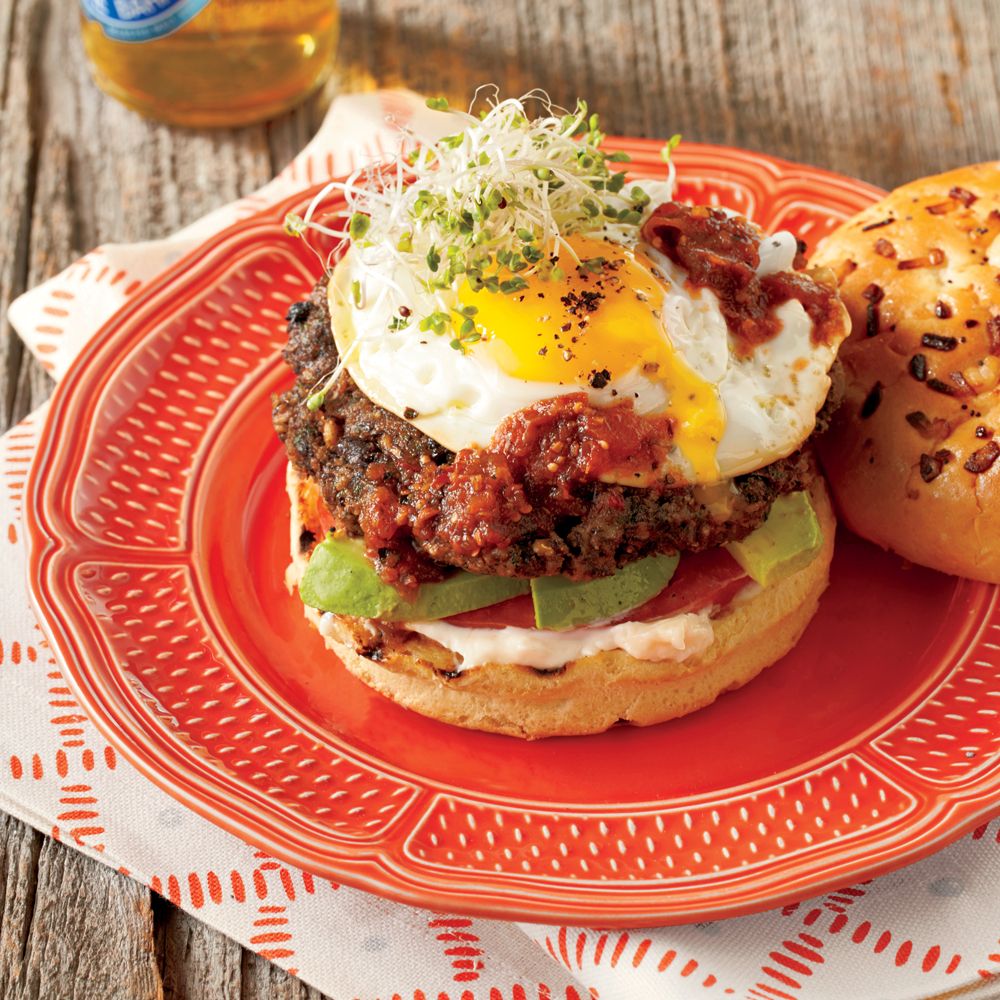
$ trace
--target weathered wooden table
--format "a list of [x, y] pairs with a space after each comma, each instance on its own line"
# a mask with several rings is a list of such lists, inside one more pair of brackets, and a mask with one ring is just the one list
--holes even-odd
[[[71, 0], [0, 0], [0, 307], [101, 241], [157, 238], [266, 182], [308, 140], [335, 92], [401, 84], [462, 103], [479, 82], [496, 82], [510, 95], [541, 86], [560, 104], [585, 96], [613, 132], [717, 141], [816, 164], [886, 186], [945, 168], [1000, 156], [1000, 0], [626, 0], [344, 0], [339, 67], [326, 92], [277, 122], [236, 130], [196, 133], [146, 122], [100, 94], [91, 84], [79, 40], [76, 6]], [[318, 995], [136, 884], [0, 813], [0, 998], [171, 998], [301, 997]], [[6, 427], [42, 402], [52, 386], [5, 323], [0, 344], [0, 419]]]

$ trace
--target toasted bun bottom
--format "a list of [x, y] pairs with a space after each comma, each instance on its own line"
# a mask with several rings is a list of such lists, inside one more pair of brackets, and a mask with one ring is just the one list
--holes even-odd
[[[639, 660], [618, 649], [569, 661], [561, 670], [543, 671], [519, 664], [488, 664], [451, 676], [458, 665], [454, 654], [437, 643], [394, 625], [338, 616], [329, 619], [324, 641], [352, 674], [384, 696], [423, 715], [459, 726], [531, 739], [560, 735], [581, 735], [601, 732], [618, 723], [646, 726], [679, 717], [711, 704], [721, 693], [741, 687], [792, 649], [817, 610], [819, 598], [827, 585], [836, 524], [826, 490], [818, 477], [811, 493], [825, 538], [820, 552], [807, 567], [727, 609], [713, 620], [714, 642], [704, 653], [681, 662]], [[290, 587], [298, 583], [307, 562], [298, 550], [297, 479], [290, 471], [289, 488], [293, 509], [293, 561], [287, 576]], [[305, 614], [317, 627], [322, 613], [306, 607]]]

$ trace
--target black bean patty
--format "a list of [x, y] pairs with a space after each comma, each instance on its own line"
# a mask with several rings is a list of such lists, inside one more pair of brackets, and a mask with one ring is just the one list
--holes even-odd
[[450, 567], [503, 576], [530, 577], [562, 574], [577, 580], [606, 576], [635, 559], [656, 553], [701, 551], [744, 537], [764, 520], [776, 496], [807, 488], [815, 472], [807, 449], [709, 490], [664, 484], [640, 488], [594, 481], [573, 483], [517, 479], [516, 471], [500, 463], [485, 476], [480, 462], [473, 477], [467, 471], [469, 452], [452, 453], [402, 419], [369, 400], [344, 370], [318, 410], [308, 410], [304, 401], [335, 368], [338, 357], [330, 326], [325, 280], [320, 282], [306, 301], [293, 304], [288, 312], [288, 343], [283, 356], [297, 377], [293, 387], [274, 399], [273, 423], [297, 472], [316, 481], [336, 526], [353, 536], [363, 538], [383, 578], [404, 588], [445, 575]]

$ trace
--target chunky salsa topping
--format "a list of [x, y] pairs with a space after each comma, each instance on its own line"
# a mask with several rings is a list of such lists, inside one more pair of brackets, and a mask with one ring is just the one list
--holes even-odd
[[[447, 464], [424, 463], [408, 471], [407, 503], [402, 504], [391, 489], [372, 488], [359, 510], [358, 520], [370, 548], [378, 552], [399, 534], [401, 523], [408, 523], [417, 541], [429, 541], [443, 532], [452, 548], [472, 556], [489, 549], [506, 550], [521, 523], [544, 519], [544, 507], [577, 502], [581, 485], [609, 480], [645, 486], [654, 478], [662, 480], [663, 459], [671, 437], [669, 417], [640, 417], [628, 402], [601, 408], [591, 405], [584, 393], [575, 393], [539, 402], [513, 414], [501, 424], [488, 448], [462, 450]], [[373, 463], [365, 473], [373, 485], [398, 476], [401, 469]], [[546, 541], [536, 540], [534, 556], [544, 565]]]
[[[708, 206], [685, 206], [673, 201], [657, 207], [642, 229], [643, 238], [688, 273], [687, 284], [694, 288], [709, 288], [717, 297], [730, 333], [740, 353], [747, 356], [757, 346], [770, 340], [781, 331], [781, 323], [775, 314], [776, 307], [792, 299], [799, 301], [813, 323], [812, 340], [818, 344], [828, 343], [842, 332], [841, 312], [833, 279], [828, 286], [813, 273], [797, 270], [758, 275], [760, 233], [745, 219]], [[805, 261], [799, 254], [794, 264], [800, 269]]]
[[662, 465], [672, 437], [672, 420], [666, 416], [641, 416], [635, 412], [629, 400], [607, 407], [596, 407], [588, 402], [587, 396], [581, 392], [544, 400], [514, 413], [501, 424], [491, 444], [491, 449], [501, 452], [519, 477], [539, 483], [613, 481], [626, 482], [630, 485], [643, 485]]

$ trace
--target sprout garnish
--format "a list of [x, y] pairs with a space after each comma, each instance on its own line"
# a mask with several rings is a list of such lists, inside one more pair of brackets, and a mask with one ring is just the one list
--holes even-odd
[[[302, 217], [288, 215], [285, 231], [302, 237], [309, 229], [339, 239], [326, 264], [350, 243], [359, 277], [352, 285], [353, 302], [360, 309], [366, 301], [366, 277], [378, 280], [376, 287], [400, 289], [386, 276], [408, 273], [430, 307], [392, 318], [391, 327], [398, 332], [407, 328], [449, 336], [451, 345], [461, 352], [484, 336], [473, 307], [456, 308], [455, 290], [466, 280], [474, 291], [511, 295], [524, 289], [529, 275], [560, 280], [564, 272], [557, 262], [563, 252], [584, 270], [600, 270], [600, 258], [579, 260], [566, 238], [577, 233], [615, 232], [623, 236], [640, 225], [651, 196], [611, 166], [630, 161], [626, 153], [606, 153], [599, 148], [605, 137], [584, 100], [570, 113], [554, 107], [543, 93], [533, 92], [520, 99], [491, 99], [479, 114], [454, 111], [442, 97], [427, 100], [428, 107], [453, 115], [461, 130], [395, 158], [392, 162], [359, 169], [343, 182], [331, 182], [319, 192]], [[332, 227], [313, 220], [318, 206], [334, 190], [346, 196], [347, 209], [333, 218]], [[342, 358], [339, 366], [308, 399], [309, 408], [318, 408], [346, 360]], [[670, 157], [680, 138], [674, 135], [662, 150], [670, 183], [675, 172]], [[541, 103], [543, 115], [531, 119], [525, 107], [530, 100]]]

